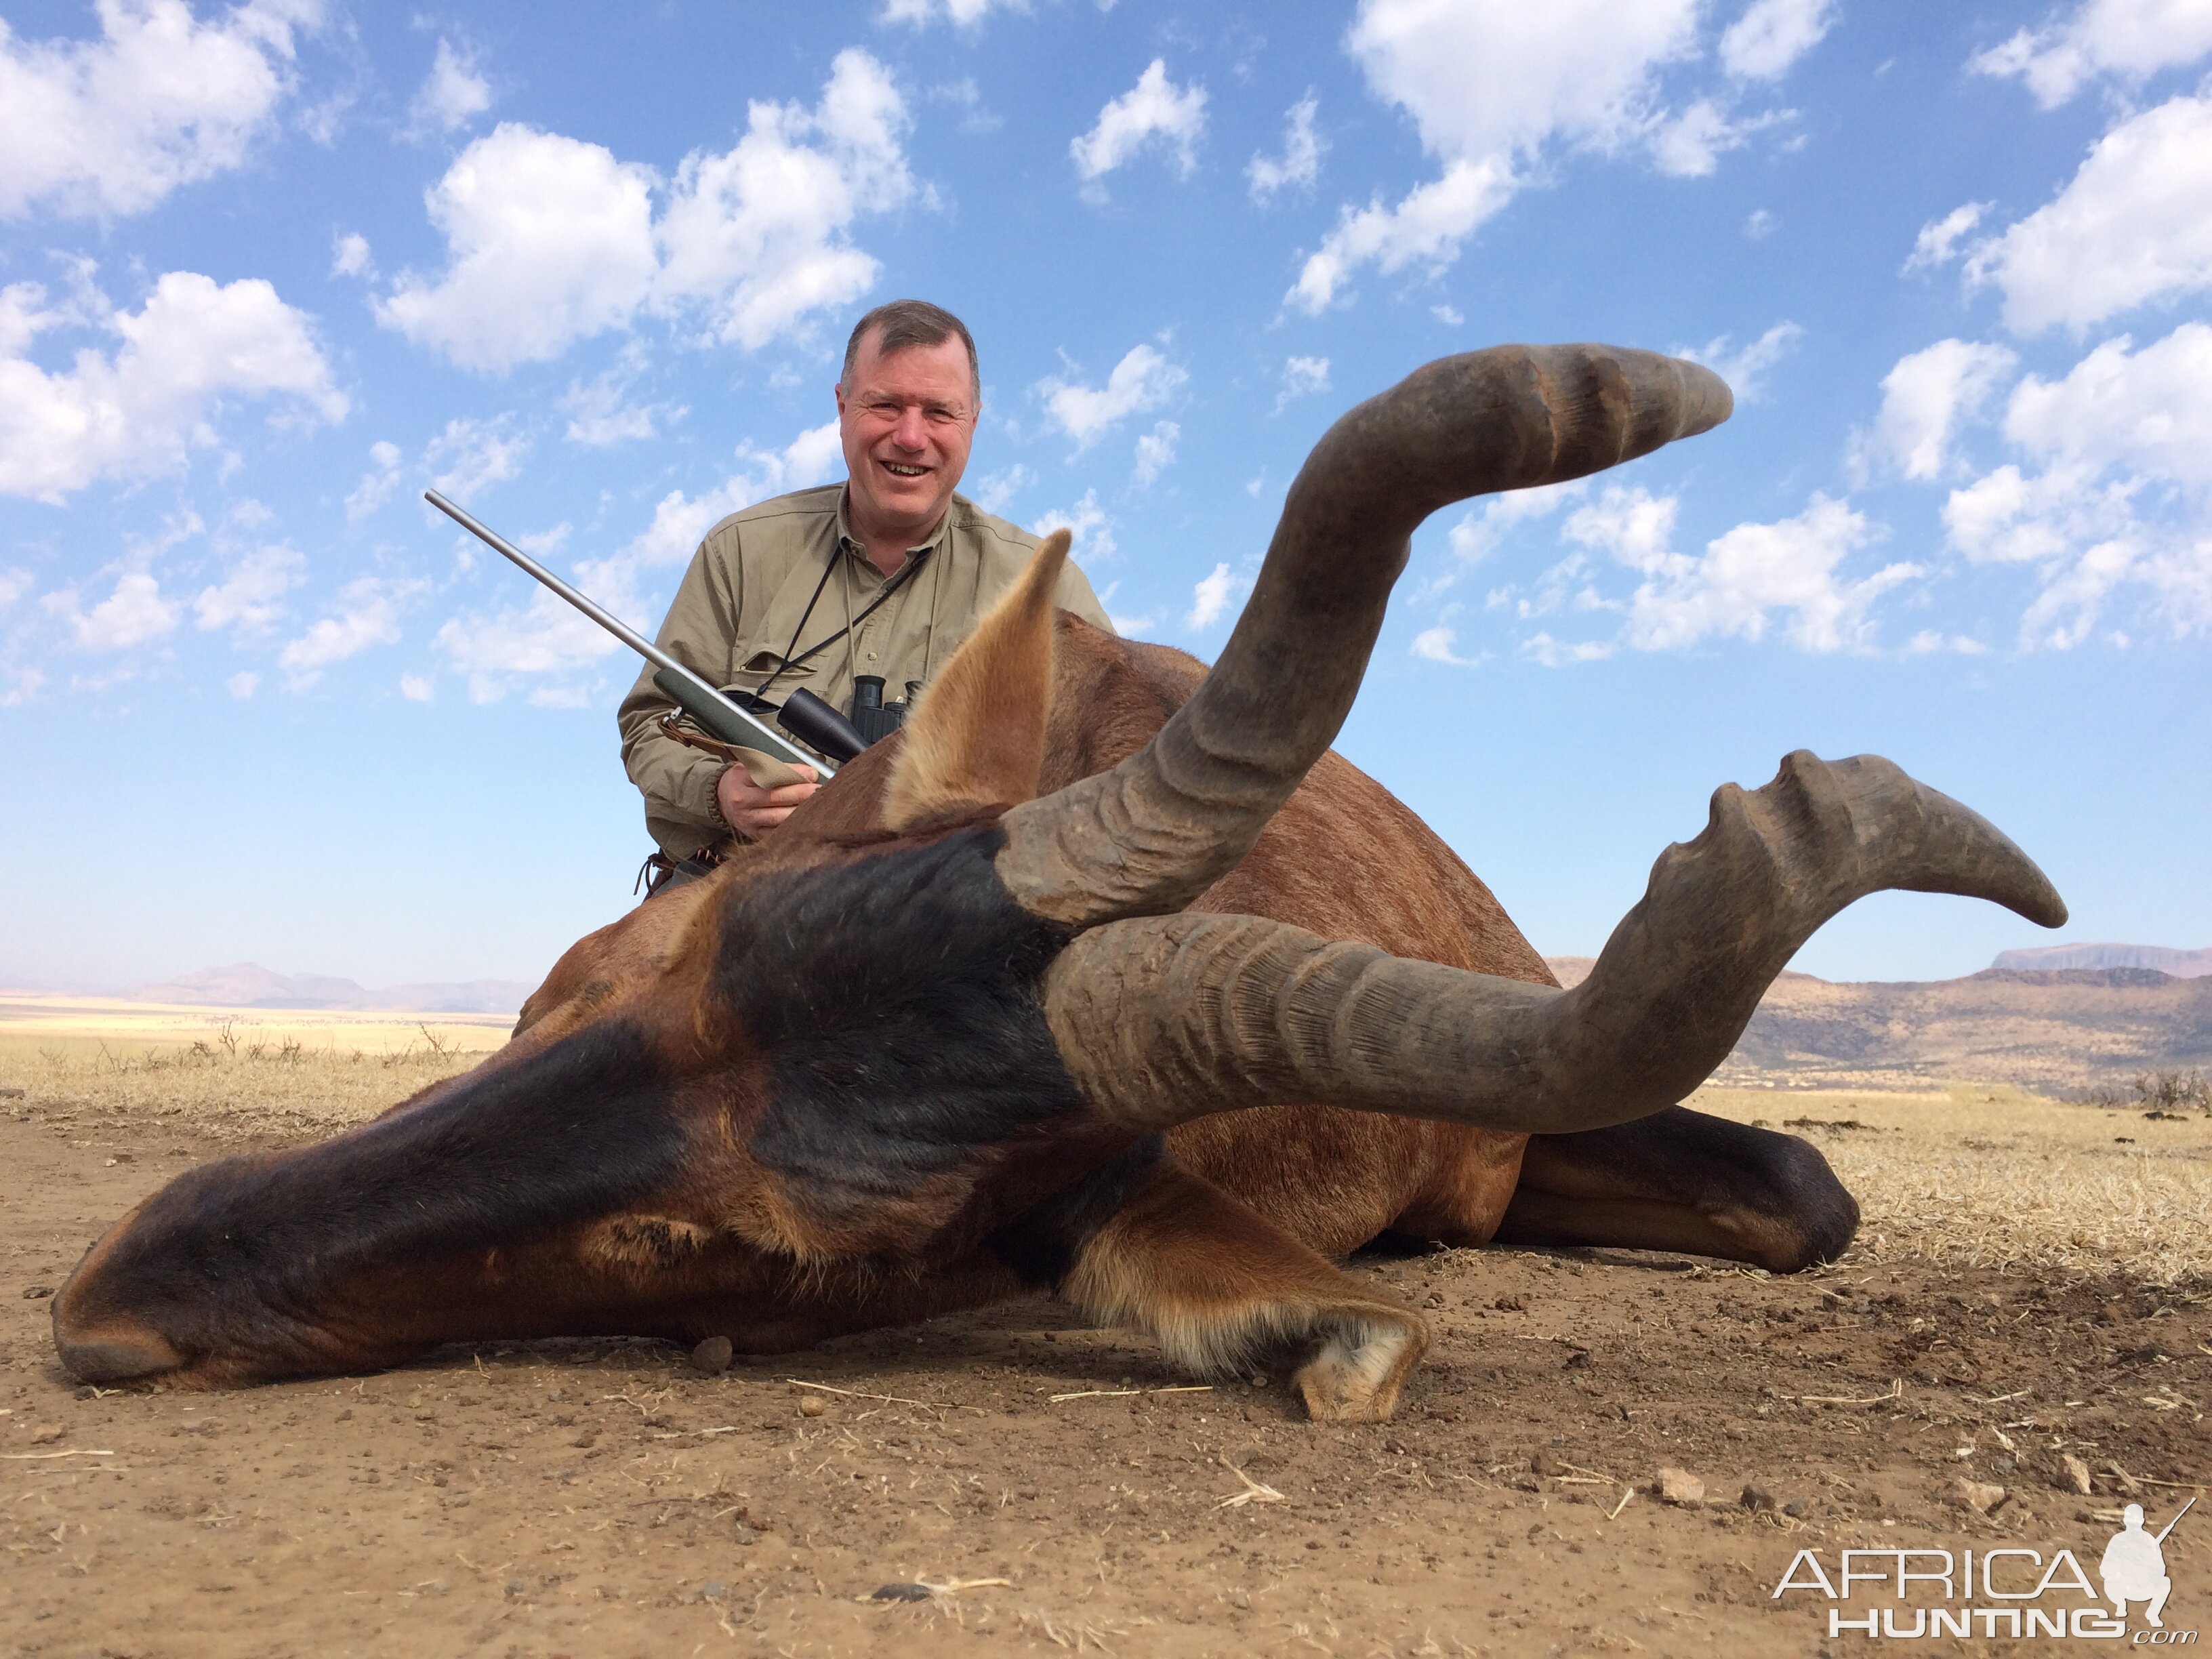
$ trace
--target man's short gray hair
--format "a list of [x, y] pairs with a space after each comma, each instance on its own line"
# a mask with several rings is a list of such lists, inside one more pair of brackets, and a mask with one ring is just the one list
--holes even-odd
[[872, 331], [881, 329], [878, 350], [885, 354], [915, 347], [935, 346], [955, 336], [963, 343], [969, 364], [975, 399], [980, 404], [980, 369], [975, 345], [968, 327], [949, 311], [927, 301], [905, 298], [872, 308], [858, 321], [848, 339], [841, 374], [841, 388], [850, 389], [860, 346]]

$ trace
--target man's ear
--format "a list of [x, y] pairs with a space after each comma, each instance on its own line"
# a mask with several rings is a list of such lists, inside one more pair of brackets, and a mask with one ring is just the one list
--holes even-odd
[[1064, 528], [1046, 538], [1014, 586], [996, 603], [929, 687], [903, 725], [902, 744], [884, 798], [884, 822], [894, 830], [906, 830], [962, 805], [1011, 805], [1034, 798], [1039, 785], [1052, 684], [1057, 582], [1070, 546], [1071, 534]]

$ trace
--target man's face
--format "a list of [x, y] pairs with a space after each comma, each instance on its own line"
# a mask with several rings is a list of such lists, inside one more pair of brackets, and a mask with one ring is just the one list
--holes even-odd
[[849, 472], [848, 517], [854, 534], [873, 551], [878, 540], [892, 540], [902, 549], [920, 541], [942, 514], [965, 468], [975, 430], [978, 403], [965, 348], [956, 336], [933, 346], [911, 347], [885, 355], [876, 348], [880, 331], [872, 331], [857, 353], [849, 384], [836, 388], [842, 442]]

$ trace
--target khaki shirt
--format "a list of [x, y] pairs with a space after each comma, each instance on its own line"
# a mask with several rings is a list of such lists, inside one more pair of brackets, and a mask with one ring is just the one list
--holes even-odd
[[[703, 539], [661, 626], [656, 642], [678, 660], [716, 685], [755, 691], [782, 665], [787, 647], [795, 659], [859, 617], [888, 583], [848, 534], [841, 483], [771, 499], [720, 520]], [[889, 599], [841, 640], [777, 678], [768, 695], [772, 702], [802, 686], [848, 714], [856, 674], [880, 675], [886, 702], [901, 699], [909, 679], [927, 684], [1021, 571], [1040, 539], [956, 494], [933, 537], [908, 556], [929, 556]], [[670, 857], [684, 859], [727, 833], [712, 802], [724, 763], [661, 735], [657, 722], [675, 706], [653, 683], [649, 665], [619, 707], [618, 720], [625, 769], [643, 794], [647, 831]], [[1060, 577], [1060, 606], [1110, 632], [1110, 625], [1086, 580], [1071, 562]]]

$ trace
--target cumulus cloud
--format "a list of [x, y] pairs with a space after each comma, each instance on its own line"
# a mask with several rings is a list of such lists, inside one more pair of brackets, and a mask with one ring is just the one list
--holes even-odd
[[1834, 0], [1756, 0], [1723, 34], [1718, 49], [1721, 61], [1727, 73], [1741, 80], [1778, 80], [1826, 34], [1834, 21]]
[[656, 436], [661, 418], [679, 418], [687, 411], [680, 405], [630, 402], [629, 392], [635, 378], [634, 367], [626, 365], [605, 371], [588, 382], [573, 382], [556, 406], [570, 417], [565, 431], [566, 441], [592, 447], [605, 447]]
[[2068, 102], [2082, 87], [2103, 75], [2134, 83], [2161, 70], [2188, 64], [2212, 51], [2212, 12], [2197, 0], [2085, 0], [2070, 16], [2039, 28], [2022, 28], [2002, 44], [1975, 56], [1969, 67], [1986, 76], [2021, 77], [2044, 109]]
[[2212, 326], [2191, 322], [2138, 351], [2125, 337], [2103, 343], [2058, 380], [2025, 376], [2011, 394], [2002, 429], [2021, 456], [1951, 491], [1942, 514], [1952, 546], [1975, 562], [2015, 564], [2030, 568], [2039, 586], [2021, 622], [2022, 645], [2066, 649], [2087, 638], [2124, 586], [2139, 590], [2154, 617], [2179, 636], [2212, 630]]
[[1192, 629], [1206, 629], [1220, 619], [1239, 592], [1249, 583], [1233, 572], [1227, 562], [1222, 562], [1194, 585], [1192, 605], [1185, 617], [1186, 625]]
[[508, 122], [468, 146], [426, 198], [431, 218], [447, 240], [447, 267], [434, 278], [406, 274], [376, 307], [380, 321], [467, 368], [492, 372], [557, 356], [576, 341], [629, 323], [644, 309], [702, 314], [711, 337], [753, 349], [799, 326], [817, 312], [848, 304], [875, 283], [878, 263], [849, 240], [857, 218], [899, 207], [917, 191], [902, 148], [910, 116], [887, 70], [864, 51], [838, 53], [817, 106], [753, 101], [744, 136], [726, 153], [695, 152], [683, 159], [656, 219], [653, 198], [662, 184], [647, 167], [618, 161], [606, 148]]
[[1245, 171], [1252, 199], [1265, 204], [1285, 188], [1310, 188], [1317, 179], [1320, 157], [1326, 147], [1315, 131], [1318, 100], [1310, 93], [1287, 111], [1282, 152], [1279, 159], [1255, 153]]
[[1389, 206], [1378, 197], [1364, 208], [1349, 208], [1304, 264], [1288, 301], [1310, 313], [1324, 309], [1358, 268], [1371, 264], [1387, 274], [1415, 264], [1448, 264], [1477, 226], [1504, 206], [1519, 184], [1515, 164], [1553, 141], [1616, 148], [1637, 140], [1653, 126], [1654, 76], [1660, 66], [1694, 50], [1698, 0], [1566, 0], [1535, 8], [1510, 0], [1364, 0], [1347, 40], [1374, 94], [1412, 115], [1425, 149], [1443, 163], [1442, 174]]
[[805, 488], [827, 481], [836, 474], [842, 464], [842, 434], [836, 418], [820, 426], [804, 432], [781, 450], [761, 450], [748, 443], [738, 447], [738, 458], [752, 467], [763, 494], [776, 494]]
[[21, 354], [35, 334], [78, 320], [70, 311], [45, 310], [46, 292], [38, 283], [15, 283], [0, 295], [0, 491], [56, 502], [100, 477], [141, 478], [175, 471], [191, 450], [216, 441], [216, 419], [233, 398], [281, 399], [280, 410], [333, 422], [349, 409], [302, 313], [285, 304], [267, 281], [245, 278], [223, 286], [197, 272], [164, 274], [137, 313], [110, 312], [98, 320], [121, 342], [112, 358], [92, 348], [79, 350], [70, 370], [50, 374]]
[[226, 688], [234, 697], [241, 701], [250, 699], [258, 689], [261, 679], [260, 674], [252, 671], [240, 671], [228, 677], [225, 682]]
[[82, 608], [78, 593], [72, 588], [46, 595], [40, 605], [68, 627], [79, 649], [106, 654], [144, 645], [167, 634], [178, 625], [180, 607], [161, 593], [157, 579], [146, 570], [134, 570], [121, 574], [111, 593], [88, 611]]
[[1679, 348], [1679, 354], [1711, 368], [1728, 383], [1737, 399], [1748, 404], [1759, 401], [1764, 391], [1764, 376], [1794, 349], [1805, 331], [1795, 321], [1784, 320], [1770, 327], [1758, 338], [1737, 349], [1731, 336], [1721, 336], [1696, 349]]
[[1027, 12], [1026, 0], [887, 0], [880, 16], [884, 23], [898, 22], [920, 27], [940, 21], [947, 21], [961, 28], [971, 28], [980, 24], [994, 9]]
[[357, 233], [347, 233], [334, 240], [331, 275], [347, 276], [373, 276], [374, 272], [370, 246], [365, 237]]
[[1172, 154], [1178, 173], [1188, 178], [1195, 169], [1195, 145], [1204, 129], [1207, 96], [1202, 86], [1179, 87], [1168, 77], [1164, 59], [1156, 58], [1148, 65], [1132, 89], [1103, 105], [1092, 129], [1071, 142], [1070, 151], [1080, 179], [1092, 184], [1148, 148], [1164, 149]]
[[1188, 372], [1149, 343], [1139, 343], [1117, 363], [1102, 388], [1050, 377], [1038, 383], [1036, 390], [1044, 398], [1050, 422], [1075, 440], [1079, 449], [1088, 447], [1111, 428], [1128, 416], [1158, 408], [1188, 382]]
[[2052, 201], [1975, 250], [1966, 265], [1969, 283], [1994, 283], [2002, 291], [2004, 322], [2017, 333], [2031, 334], [2055, 325], [2081, 329], [2135, 306], [2212, 289], [2212, 96], [2183, 96], [2125, 120], [2100, 138], [2072, 179]]
[[1855, 435], [1851, 453], [1854, 468], [1861, 476], [1891, 471], [1907, 478], [1930, 481], [1942, 477], [1953, 465], [1951, 443], [1960, 424], [1978, 414], [1992, 392], [2011, 374], [2017, 363], [2016, 355], [2003, 346], [1948, 338], [1900, 359], [1882, 380], [1882, 406], [1870, 431]]
[[[1485, 498], [1480, 506], [1469, 509], [1449, 530], [1447, 544], [1462, 565], [1472, 565], [1487, 558], [1519, 526], [1551, 514], [1586, 495], [1589, 485], [1587, 479], [1574, 479], [1559, 483], [1506, 492]], [[1448, 586], [1461, 572], [1450, 572], [1440, 586]]]
[[399, 469], [403, 457], [398, 447], [387, 441], [378, 441], [370, 447], [372, 470], [364, 473], [357, 487], [346, 497], [345, 505], [349, 520], [358, 520], [379, 510], [404, 481]]
[[295, 30], [315, 26], [322, 8], [313, 0], [250, 0], [213, 21], [200, 21], [184, 0], [99, 0], [99, 39], [27, 42], [0, 19], [0, 217], [17, 217], [39, 204], [70, 216], [106, 216], [139, 213], [157, 204], [178, 187], [239, 167], [272, 119], [289, 85]]
[[1449, 624], [1440, 623], [1416, 634], [1409, 645], [1410, 654], [1421, 659], [1458, 666], [1474, 666], [1481, 659], [1460, 656], [1455, 651], [1457, 637], [1456, 629]]
[[[1804, 651], [1823, 653], [1864, 647], [1871, 639], [1870, 608], [1881, 595], [1925, 573], [1919, 565], [1896, 562], [1854, 581], [1841, 574], [1845, 559], [1879, 538], [1878, 528], [1844, 502], [1815, 496], [1803, 514], [1775, 524], [1744, 523], [1708, 543], [1702, 556], [1673, 552], [1650, 504], [1639, 491], [1607, 490], [1601, 504], [1576, 515], [1583, 537], [1645, 576], [1630, 601], [1626, 642], [1644, 650], [1681, 648], [1715, 636], [1759, 641], [1778, 620], [1784, 636]], [[1672, 501], [1668, 501], [1664, 529], [1672, 530]]]
[[256, 550], [237, 561], [222, 582], [204, 588], [192, 603], [197, 626], [204, 632], [233, 628], [242, 636], [267, 632], [287, 613], [283, 597], [303, 582], [307, 561], [301, 554], [285, 545], [267, 545]]
[[1139, 436], [1135, 444], [1133, 483], [1139, 489], [1147, 488], [1176, 458], [1180, 435], [1180, 424], [1172, 421], [1158, 422], [1150, 433]]
[[658, 271], [651, 222], [651, 173], [642, 167], [621, 163], [604, 147], [504, 122], [469, 146], [425, 197], [430, 217], [448, 243], [448, 268], [433, 282], [409, 272], [374, 307], [380, 323], [470, 368], [495, 371], [557, 356], [576, 340], [625, 323], [646, 300]]
[[1035, 516], [1032, 527], [1042, 535], [1059, 528], [1066, 527], [1072, 533], [1072, 555], [1081, 559], [1097, 561], [1112, 557], [1118, 550], [1112, 520], [1099, 504], [1096, 489], [1091, 488], [1071, 507], [1048, 510]]
[[430, 479], [434, 488], [463, 505], [468, 505], [485, 489], [516, 477], [530, 444], [527, 437], [518, 434], [511, 414], [491, 418], [456, 417], [425, 447], [423, 465], [436, 470]]
[[410, 105], [410, 130], [419, 136], [448, 133], [462, 129], [490, 107], [494, 98], [489, 83], [477, 71], [474, 52], [465, 46], [457, 48], [449, 38], [441, 37], [437, 43], [433, 66]]
[[295, 686], [312, 684], [322, 670], [375, 646], [393, 643], [399, 638], [398, 616], [402, 604], [416, 591], [413, 585], [396, 585], [377, 577], [362, 577], [349, 583], [337, 593], [336, 608], [283, 647], [276, 659]]
[[1960, 243], [1979, 223], [1993, 203], [1966, 203], [1939, 221], [1923, 226], [1900, 274], [1909, 275], [1948, 263], [1959, 253]]
[[1292, 356], [1285, 360], [1273, 412], [1279, 413], [1292, 401], [1328, 389], [1330, 362], [1327, 357]]

